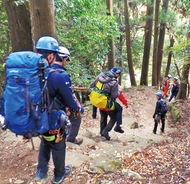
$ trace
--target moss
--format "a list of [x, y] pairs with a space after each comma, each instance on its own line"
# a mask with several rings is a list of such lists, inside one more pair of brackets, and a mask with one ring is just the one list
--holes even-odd
[[144, 91], [146, 89], [142, 88], [137, 88], [137, 91]]
[[171, 103], [170, 103], [168, 107], [170, 111], [171, 118], [174, 123], [177, 122], [181, 115], [180, 114], [180, 110], [175, 106], [175, 102]]

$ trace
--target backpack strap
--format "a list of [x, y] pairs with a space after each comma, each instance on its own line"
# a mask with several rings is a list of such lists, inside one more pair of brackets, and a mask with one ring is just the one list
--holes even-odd
[[99, 81], [96, 83], [96, 89], [101, 90], [103, 90], [104, 86], [104, 84]]

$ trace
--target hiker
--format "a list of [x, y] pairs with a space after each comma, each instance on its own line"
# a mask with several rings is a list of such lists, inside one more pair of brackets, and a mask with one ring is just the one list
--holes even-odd
[[162, 124], [160, 131], [161, 129], [161, 133], [164, 133], [165, 127], [165, 120], [167, 111], [166, 109], [166, 112], [162, 112], [162, 102], [164, 102], [163, 97], [162, 99], [162, 94], [161, 92], [157, 92], [156, 95], [157, 100], [154, 115], [153, 113], [154, 123], [154, 127], [153, 132], [155, 135], [157, 130], [158, 124], [161, 120], [161, 124]]
[[[118, 85], [119, 95], [118, 97], [119, 99], [126, 108], [128, 108], [128, 101], [125, 96], [120, 85]], [[93, 106], [92, 113], [93, 120], [94, 119], [96, 119], [97, 111], [97, 107]], [[116, 120], [116, 125], [118, 121], [120, 124], [122, 122], [120, 120]], [[124, 131], [120, 129], [118, 129], [122, 132], [120, 133], [124, 133]], [[117, 133], [117, 129], [116, 127], [116, 131]], [[119, 115], [118, 118], [120, 119]], [[120, 126], [121, 124], [118, 125]]]
[[[108, 140], [110, 140], [110, 137], [108, 133], [113, 127], [116, 121], [117, 117], [118, 117], [119, 122], [116, 122], [119, 124], [113, 129], [116, 131], [123, 131], [120, 126], [122, 123], [122, 108], [119, 103], [116, 102], [116, 99], [119, 95], [118, 85], [117, 78], [120, 77], [121, 71], [121, 69], [117, 67], [113, 67], [110, 71], [100, 73], [95, 80], [95, 81], [92, 82], [90, 86], [91, 88], [95, 87], [97, 82], [99, 81], [104, 84], [104, 88], [103, 91], [107, 94], [109, 99], [114, 103], [115, 108], [114, 110], [106, 109], [100, 109], [100, 113], [101, 117], [100, 122], [100, 134], [106, 138]], [[110, 119], [110, 120], [108, 124], [107, 123], [107, 118], [109, 115]]]
[[[70, 109], [66, 106], [65, 105], [64, 109], [66, 112], [68, 116], [71, 123], [71, 128], [70, 126], [69, 134], [67, 137], [67, 142], [71, 142], [78, 145], [82, 144], [83, 140], [82, 138], [76, 138], [78, 134], [81, 123], [81, 117], [80, 113], [75, 113]], [[69, 50], [65, 47], [60, 46], [59, 49], [58, 56], [57, 54], [56, 60], [53, 64], [52, 67], [53, 69], [62, 70], [63, 70], [66, 75], [68, 75], [69, 83], [70, 81], [70, 86], [68, 87], [71, 87], [71, 82], [69, 74], [66, 71], [65, 65], [66, 65], [69, 60], [70, 62], [70, 54]], [[81, 112], [84, 112], [84, 110], [80, 103], [76, 97], [74, 93], [73, 94], [74, 98], [78, 105], [81, 109]]]
[[174, 97], [175, 99], [179, 90], [179, 86], [178, 77], [174, 77], [174, 80], [172, 85], [171, 94], [169, 101], [170, 102]]
[[[39, 152], [38, 161], [37, 171], [35, 181], [39, 181], [48, 177], [47, 171], [48, 173], [48, 166], [50, 158], [50, 153], [52, 153], [52, 157], [54, 165], [54, 183], [61, 183], [65, 177], [67, 177], [71, 173], [72, 167], [71, 165], [65, 166], [65, 160], [66, 144], [65, 142], [66, 138], [66, 134], [63, 127], [61, 127], [56, 130], [50, 130], [42, 135]], [[56, 96], [62, 103], [72, 109], [72, 112], [77, 113], [79, 112], [80, 108], [73, 97], [72, 92], [70, 88], [70, 80], [67, 74], [60, 73], [56, 71], [54, 72], [50, 72], [47, 81], [48, 93], [49, 91], [50, 104], [52, 103]], [[48, 63], [51, 66], [55, 60], [57, 54], [59, 49], [58, 41], [52, 37], [48, 36], [43, 36], [37, 41], [36, 45], [36, 49], [37, 53], [41, 54], [42, 56]]]
[[162, 94], [163, 98], [167, 98], [168, 96], [168, 92], [170, 85], [170, 78], [173, 77], [169, 74], [166, 78], [164, 78], [162, 83], [163, 93]]

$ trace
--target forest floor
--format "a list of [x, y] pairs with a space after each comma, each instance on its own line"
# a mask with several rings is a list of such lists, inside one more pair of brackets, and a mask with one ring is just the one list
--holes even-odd
[[[168, 117], [166, 121], [166, 129], [164, 134], [160, 134], [160, 126], [156, 134], [151, 133], [154, 125], [152, 116], [154, 112], [156, 101], [155, 93], [156, 89], [152, 87], [144, 87], [140, 86], [131, 88], [125, 90], [125, 94], [129, 102], [129, 109], [123, 108], [123, 129], [126, 131], [122, 134], [110, 131], [111, 140], [109, 142], [99, 135], [99, 121], [100, 117], [99, 112], [97, 119], [92, 119], [91, 114], [91, 106], [86, 106], [82, 119], [81, 129], [78, 136], [84, 139], [84, 143], [79, 146], [71, 143], [67, 143], [67, 147], [66, 164], [73, 164], [73, 170], [70, 176], [65, 179], [63, 183], [68, 184], [157, 184], [190, 184], [190, 128], [189, 124], [190, 120], [189, 113], [190, 105], [189, 100], [179, 101], [175, 104], [180, 110], [181, 118], [175, 123]], [[0, 184], [35, 184], [34, 179], [36, 170], [40, 139], [35, 137], [34, 141], [35, 150], [32, 149], [31, 141], [26, 141], [20, 136], [16, 137], [12, 132], [0, 130]], [[53, 164], [51, 159], [48, 172], [49, 176], [47, 180], [35, 183], [51, 184], [53, 180]], [[133, 128], [130, 126], [135, 124], [139, 125]]]

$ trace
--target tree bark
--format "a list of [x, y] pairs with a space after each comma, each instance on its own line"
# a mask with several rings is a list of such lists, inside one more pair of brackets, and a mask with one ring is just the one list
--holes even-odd
[[[112, 69], [110, 68], [114, 67], [115, 63], [115, 52], [114, 45], [114, 41], [113, 37], [108, 38], [109, 40], [109, 46], [110, 50], [109, 48], [108, 59], [108, 69]], [[107, 7], [108, 11], [108, 15], [107, 13], [108, 16], [113, 16], [113, 0], [106, 0]]]
[[[171, 50], [168, 55], [167, 68], [166, 66], [165, 76], [168, 76], [170, 68], [172, 56], [173, 56], [173, 52]], [[170, 48], [172, 48], [174, 44], [174, 39], [172, 36], [170, 39]]]
[[186, 99], [187, 95], [188, 81], [189, 72], [190, 64], [188, 63], [189, 64], [184, 64], [182, 69], [182, 73], [180, 81], [180, 86], [179, 91], [177, 95], [176, 99]]
[[159, 20], [159, 14], [160, 0], [155, 0], [155, 11], [154, 15], [155, 15], [154, 21], [155, 19], [154, 28], [154, 37], [153, 54], [152, 69], [152, 86], [156, 86], [158, 85], [157, 78], [157, 59], [158, 43], [158, 38], [159, 24], [158, 26]]
[[10, 37], [12, 44], [12, 51], [31, 50], [33, 50], [32, 38], [31, 29], [30, 18], [29, 5], [27, 1], [26, 1], [23, 3], [17, 3], [13, 0], [4, 0], [5, 9], [7, 14], [9, 25], [10, 33]]
[[[160, 83], [161, 73], [162, 60], [163, 54], [164, 41], [165, 37], [166, 21], [165, 23], [164, 21], [160, 23], [160, 31], [159, 36], [158, 47], [157, 62], [157, 81], [158, 85]], [[167, 13], [168, 7], [169, 1], [170, 0], [163, 0], [163, 4], [162, 8], [165, 12], [166, 15]]]
[[145, 42], [144, 47], [143, 60], [142, 65], [141, 76], [140, 85], [148, 85], [148, 75], [149, 65], [150, 49], [151, 44], [152, 30], [153, 18], [152, 20], [153, 12], [153, 8], [154, 0], [151, 0], [151, 2], [147, 2], [147, 18], [145, 28]]
[[[123, 47], [124, 37], [122, 33], [119, 38], [119, 44], [118, 48], [119, 54], [118, 61], [115, 61], [119, 63], [120, 67], [124, 68], [123, 67], [123, 59], [122, 55], [123, 51]], [[120, 32], [123, 33], [125, 32], [124, 27], [122, 25], [122, 11], [121, 13], [122, 9], [122, 5], [120, 4], [122, 4], [119, 0], [118, 5], [118, 11], [119, 9], [118, 16], [118, 20], [120, 27], [119, 25], [120, 29]], [[121, 84], [122, 78], [120, 77], [119, 76], [119, 81], [118, 81], [121, 86]]]
[[137, 85], [136, 83], [134, 71], [132, 58], [131, 45], [130, 30], [129, 18], [128, 5], [128, 0], [124, 0], [125, 8], [125, 23], [126, 39], [126, 43], [127, 53], [128, 65], [130, 78], [131, 84], [132, 86], [136, 86]]
[[[189, 74], [190, 65], [189, 61], [189, 57], [188, 56], [187, 61], [185, 61], [183, 65], [182, 72], [180, 79], [180, 86], [178, 94], [176, 98], [179, 99], [186, 99], [187, 95], [187, 89], [188, 91], [188, 96], [189, 94], [189, 84], [188, 80]], [[190, 38], [190, 32], [188, 32], [187, 35], [187, 40], [189, 40]], [[189, 51], [189, 47], [187, 47], [188, 52]]]
[[35, 44], [35, 42], [42, 36], [49, 36], [56, 37], [55, 20], [55, 15], [54, 0], [30, 0], [30, 9], [31, 19], [32, 31], [34, 46]]

